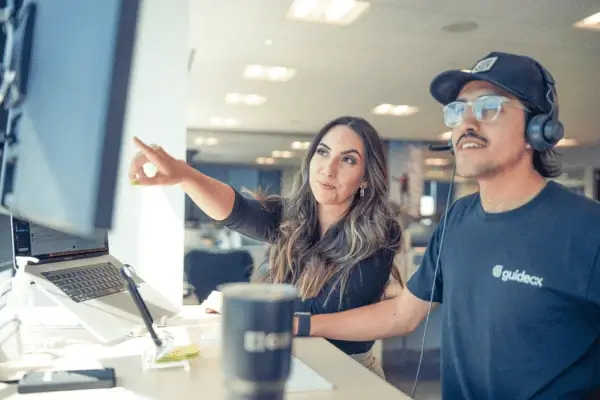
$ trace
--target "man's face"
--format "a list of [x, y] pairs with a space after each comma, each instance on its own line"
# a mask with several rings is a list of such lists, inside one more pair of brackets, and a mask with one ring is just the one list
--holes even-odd
[[455, 153], [457, 174], [465, 178], [482, 179], [492, 177], [506, 170], [522, 165], [531, 165], [531, 150], [526, 146], [525, 135], [525, 116], [524, 107], [518, 100], [486, 82], [474, 81], [464, 86], [457, 99], [457, 104], [453, 105], [451, 114], [457, 117], [452, 133], [452, 142]]

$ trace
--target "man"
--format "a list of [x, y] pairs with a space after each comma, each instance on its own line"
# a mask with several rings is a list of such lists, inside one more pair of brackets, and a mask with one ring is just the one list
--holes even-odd
[[558, 118], [558, 102], [551, 77], [534, 59], [506, 53], [491, 53], [475, 65], [471, 72], [448, 71], [435, 78], [431, 85], [432, 96], [444, 106], [444, 120], [453, 130], [451, 143], [455, 154], [457, 175], [478, 180], [480, 192], [457, 200], [450, 208], [431, 239], [420, 267], [407, 284], [407, 289], [393, 299], [341, 313], [298, 318], [295, 323], [298, 334], [345, 340], [367, 340], [406, 334], [414, 330], [425, 318], [432, 304], [443, 303], [442, 360], [442, 396], [449, 399], [559, 399], [587, 398], [600, 384], [600, 204], [571, 192], [545, 178], [557, 176], [559, 171], [553, 160], [553, 147], [563, 135]]

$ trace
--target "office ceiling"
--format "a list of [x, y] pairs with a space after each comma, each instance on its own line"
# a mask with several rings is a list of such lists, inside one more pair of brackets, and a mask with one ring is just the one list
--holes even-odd
[[[269, 157], [273, 150], [291, 150], [291, 143], [315, 132], [328, 121], [340, 115], [355, 115], [368, 118], [385, 138], [436, 140], [445, 129], [441, 116], [441, 107], [429, 95], [429, 83], [437, 73], [450, 68], [469, 69], [477, 60], [491, 51], [508, 51], [533, 56], [548, 68], [556, 79], [560, 98], [560, 109], [567, 136], [581, 143], [598, 142], [600, 137], [600, 78], [600, 30], [574, 29], [573, 23], [600, 11], [600, 0], [528, 0], [481, 1], [473, 0], [373, 0], [367, 12], [351, 25], [341, 26], [291, 21], [285, 17], [293, 0], [191, 0], [191, 48], [194, 52], [189, 74], [190, 96], [188, 115], [189, 147], [201, 150], [201, 157], [238, 162], [253, 162], [259, 157]], [[242, 72], [247, 64], [288, 67], [296, 70], [295, 78], [285, 82], [272, 82], [243, 79]], [[382, 103], [419, 107], [417, 114], [405, 117], [373, 115], [372, 109]], [[261, 106], [226, 105], [227, 93], [255, 94], [266, 99]], [[474, 21], [478, 29], [464, 33], [448, 33], [443, 26]], [[217, 144], [209, 146], [195, 144], [197, 136], [218, 138]], [[212, 126], [215, 117], [237, 121], [234, 126]], [[278, 159], [275, 163], [288, 163], [292, 161]], [[273, 134], [289, 135], [282, 138]]]

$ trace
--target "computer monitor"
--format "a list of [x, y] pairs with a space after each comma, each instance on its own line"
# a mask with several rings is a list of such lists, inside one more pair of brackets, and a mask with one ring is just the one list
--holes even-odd
[[64, 261], [81, 259], [90, 257], [108, 255], [109, 253], [108, 242], [108, 236], [106, 231], [99, 230], [95, 231], [94, 235], [84, 237], [62, 232], [20, 219], [13, 218], [13, 224], [12, 228], [14, 239], [14, 256], [33, 257], [39, 260], [38, 264], [52, 263]]
[[140, 4], [140, 0], [21, 0], [22, 5], [14, 13], [15, 20], [13, 40], [7, 41], [7, 35], [1, 35], [0, 43], [6, 50], [3, 64], [13, 68], [17, 77], [7, 92], [3, 105], [9, 110], [7, 124], [0, 126], [0, 151], [0, 211], [61, 231], [93, 236], [95, 229], [111, 229], [122, 136], [127, 115], [127, 101]]
[[[4, 285], [4, 283], [14, 275], [14, 255], [11, 225], [11, 219], [9, 215], [0, 214], [0, 286]], [[0, 291], [0, 298], [2, 295], [2, 291]], [[0, 304], [2, 304], [1, 300]]]

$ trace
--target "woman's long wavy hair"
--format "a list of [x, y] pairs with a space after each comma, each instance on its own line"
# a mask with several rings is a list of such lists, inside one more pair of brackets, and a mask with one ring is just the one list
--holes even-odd
[[[311, 143], [300, 170], [295, 177], [293, 187], [289, 196], [276, 199], [272, 197], [262, 199], [267, 208], [271, 200], [281, 201], [283, 205], [282, 222], [269, 252], [269, 267], [262, 276], [264, 280], [275, 283], [291, 283], [296, 285], [302, 300], [313, 298], [324, 290], [332, 291], [337, 285], [341, 285], [343, 294], [350, 274], [360, 261], [387, 247], [396, 250], [401, 244], [401, 230], [389, 202], [389, 186], [386, 157], [383, 143], [374, 127], [364, 119], [356, 117], [340, 117], [330, 122], [321, 129]], [[335, 234], [326, 234], [319, 240], [319, 224], [317, 203], [309, 185], [309, 166], [318, 146], [325, 135], [336, 125], [345, 125], [352, 129], [363, 141], [365, 150], [365, 177], [367, 185], [362, 198], [358, 192], [347, 212], [328, 232], [335, 228]], [[392, 266], [392, 278], [401, 283], [400, 273], [396, 267]]]

